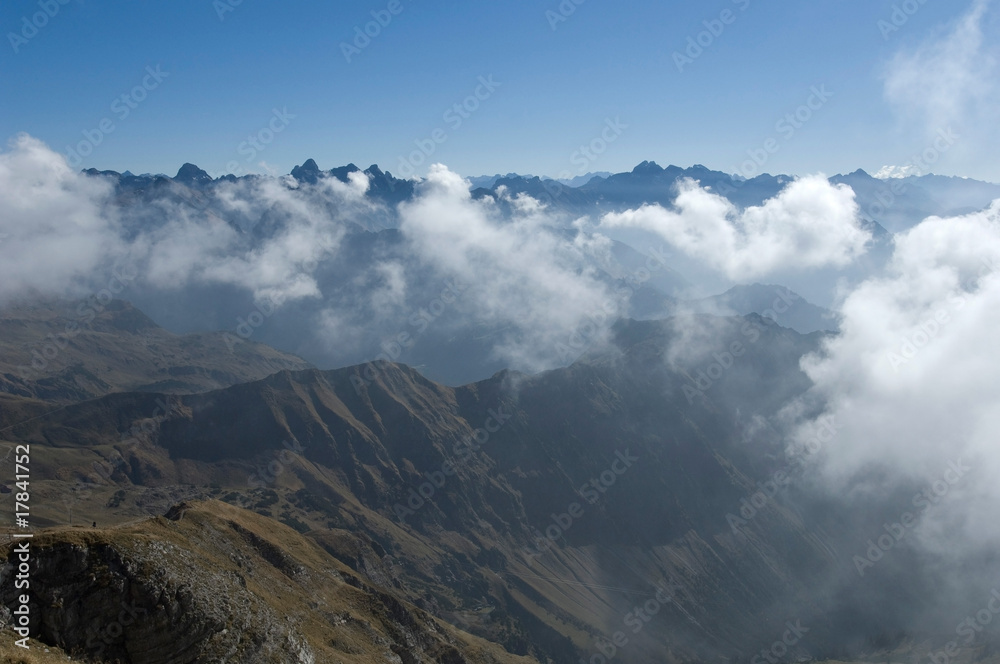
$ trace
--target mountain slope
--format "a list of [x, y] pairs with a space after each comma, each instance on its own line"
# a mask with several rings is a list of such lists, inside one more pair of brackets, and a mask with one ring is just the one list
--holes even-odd
[[685, 303], [684, 307], [698, 313], [709, 313], [719, 315], [733, 314], [744, 315], [754, 313], [768, 316], [783, 325], [805, 334], [818, 331], [836, 331], [837, 322], [832, 312], [809, 302], [801, 296], [782, 286], [753, 283], [755, 284], [735, 286], [724, 293], [692, 302]]
[[[747, 450], [742, 422], [752, 413], [764, 416], [807, 385], [797, 361], [819, 341], [755, 318], [697, 318], [619, 325], [616, 349], [593, 354], [572, 367], [531, 378], [507, 372], [459, 389], [434, 384], [407, 367], [384, 363], [328, 372], [283, 372], [260, 381], [200, 395], [117, 394], [73, 406], [12, 429], [6, 437], [46, 449], [34, 484], [53, 498], [75, 479], [85, 497], [71, 504], [78, 515], [103, 519], [132, 519], [179, 498], [221, 497], [287, 523], [380, 587], [513, 652], [570, 663], [620, 632], [629, 634], [629, 662], [655, 662], [742, 656], [771, 641], [767, 626], [793, 610], [808, 611], [821, 633], [822, 608], [799, 604], [810, 584], [831, 564], [831, 551], [781, 500], [772, 501], [739, 533], [727, 518], [774, 468], [762, 449]], [[694, 335], [711, 331], [726, 349], [741, 338], [748, 349], [716, 384], [704, 386], [698, 376], [713, 353], [685, 344]], [[652, 598], [670, 596], [656, 620], [635, 634], [627, 620], [638, 598]], [[123, 443], [122, 433], [149, 418], [159, 399], [170, 411], [147, 435]], [[36, 516], [59, 524], [58, 510]]]
[[77, 303], [44, 302], [6, 308], [0, 312], [0, 391], [13, 395], [63, 402], [90, 398], [120, 391], [154, 391], [162, 393], [186, 393], [206, 391], [261, 378], [281, 370], [308, 368], [309, 364], [295, 356], [222, 332], [177, 336], [159, 327], [142, 312], [120, 299], [103, 305], [94, 300]]
[[[410, 663], [497, 664], [534, 661], [509, 655], [501, 649], [455, 629], [370, 584], [307, 538], [264, 517], [216, 501], [177, 505], [166, 515], [115, 529], [60, 529], [43, 533], [32, 541], [32, 625], [41, 641], [89, 658], [138, 664], [217, 662], [311, 664], [315, 662], [367, 663], [392, 661]], [[17, 555], [8, 544], [0, 582], [7, 581]], [[3, 604], [13, 604], [13, 586], [3, 583]]]

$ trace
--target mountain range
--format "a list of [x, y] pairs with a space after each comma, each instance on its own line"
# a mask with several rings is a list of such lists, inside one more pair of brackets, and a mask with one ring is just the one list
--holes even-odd
[[[557, 208], [577, 212], [618, 210], [637, 207], [645, 203], [672, 204], [676, 195], [673, 187], [680, 179], [691, 178], [712, 189], [741, 207], [759, 205], [778, 194], [794, 176], [764, 174], [748, 179], [709, 169], [701, 165], [684, 168], [672, 165], [664, 168], [652, 161], [644, 161], [628, 173], [592, 173], [566, 182], [513, 173], [468, 178], [476, 196], [495, 195], [500, 186], [514, 193], [525, 193]], [[849, 174], [832, 176], [830, 182], [847, 184], [855, 191], [860, 209], [867, 218], [891, 232], [904, 231], [929, 215], [952, 216], [981, 209], [1000, 196], [1000, 185], [966, 178], [927, 175], [888, 179], [878, 179], [859, 169]], [[292, 169], [290, 176], [302, 183], [315, 183], [321, 175], [334, 177], [346, 182], [349, 173], [362, 172], [370, 177], [370, 197], [394, 204], [411, 199], [414, 194], [414, 180], [399, 179], [373, 165], [363, 171], [353, 164], [322, 171], [314, 159], [309, 159]], [[111, 178], [122, 191], [133, 191], [166, 186], [170, 181], [198, 188], [211, 187], [215, 184], [262, 177], [255, 175], [210, 177], [207, 172], [191, 164], [184, 164], [173, 179], [163, 175], [135, 175], [89, 169], [87, 175]]]
[[[244, 661], [379, 661], [393, 653], [404, 661], [573, 662], [615, 650], [628, 662], [749, 660], [794, 625], [802, 627], [789, 651], [795, 658], [881, 658], [885, 652], [921, 652], [934, 638], [914, 629], [933, 602], [932, 578], [910, 584], [905, 608], [888, 602], [898, 575], [916, 563], [904, 552], [858, 592], [851, 564], [851, 535], [877, 518], [829, 508], [820, 522], [776, 442], [780, 407], [810, 387], [799, 360], [819, 348], [827, 333], [800, 334], [757, 314], [729, 317], [687, 313], [662, 320], [618, 322], [610, 347], [592, 350], [569, 367], [533, 376], [507, 371], [455, 389], [429, 380], [405, 365], [383, 362], [322, 372], [258, 344], [244, 351], [241, 377], [210, 372], [219, 357], [199, 356], [204, 338], [171, 336], [127, 304], [116, 301], [76, 343], [75, 375], [107, 375], [100, 388], [4, 396], [3, 439], [33, 449], [34, 520], [50, 530], [35, 544], [38, 641], [62, 651], [134, 662], [197, 661], [243, 652]], [[109, 631], [121, 604], [109, 587], [123, 588], [135, 622]], [[6, 315], [5, 325], [45, 325], [45, 313]], [[257, 380], [254, 362], [289, 365]], [[211, 376], [211, 381], [163, 382], [162, 375]], [[710, 349], [684, 341], [707, 333], [714, 341]], [[100, 338], [114, 330], [124, 342], [110, 347]], [[747, 301], [729, 293], [727, 307]]]
[[[375, 166], [323, 169], [311, 158], [285, 176], [219, 176], [185, 163], [175, 176], [58, 170], [36, 209], [20, 212], [6, 261], [54, 259], [46, 270], [17, 270], [0, 288], [0, 448], [0, 504], [13, 515], [30, 499], [31, 596], [16, 592], [25, 537], [8, 527], [0, 574], [0, 625], [25, 628], [34, 647], [28, 657], [2, 639], [0, 661], [85, 661], [134, 664], [255, 663], [648, 664], [931, 661], [936, 664], [995, 663], [1000, 642], [989, 631], [957, 644], [955, 619], [990, 601], [986, 580], [1000, 576], [1000, 561], [989, 547], [956, 546], [950, 507], [985, 491], [959, 451], [931, 478], [911, 461], [939, 393], [904, 372], [953, 348], [943, 337], [976, 327], [961, 316], [991, 309], [968, 302], [988, 291], [991, 272], [943, 271], [928, 258], [943, 230], [920, 219], [946, 214], [954, 228], [990, 229], [998, 185], [935, 175], [883, 181], [860, 171], [827, 179], [763, 175], [747, 180], [708, 169], [640, 163], [633, 171], [564, 182], [512, 173], [468, 179], [436, 165], [424, 180], [401, 180]], [[913, 299], [962, 277], [961, 297], [921, 304], [912, 326], [880, 327], [882, 320], [910, 319], [891, 306], [897, 296]], [[903, 439], [904, 456], [891, 463], [866, 463], [846, 482], [830, 478], [883, 439]], [[870, 410], [898, 390], [910, 412]], [[948, 244], [963, 257], [987, 241]], [[30, 172], [31, 188], [46, 183], [42, 167]], [[969, 388], [988, 393], [988, 380], [969, 380]]]

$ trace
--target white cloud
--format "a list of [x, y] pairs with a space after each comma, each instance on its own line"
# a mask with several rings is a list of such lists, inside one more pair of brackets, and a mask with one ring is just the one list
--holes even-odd
[[582, 268], [586, 253], [607, 246], [601, 242], [571, 243], [552, 229], [552, 220], [542, 205], [526, 196], [508, 199], [514, 212], [511, 219], [502, 219], [493, 199], [473, 200], [466, 180], [439, 164], [432, 166], [414, 201], [400, 206], [401, 230], [419, 257], [469, 287], [456, 306], [493, 329], [504, 329], [494, 348], [495, 354], [517, 369], [538, 370], [559, 365], [568, 358], [564, 353], [580, 330], [590, 333], [589, 342], [598, 339], [601, 333], [587, 324], [592, 318], [609, 317], [605, 310], [618, 311], [609, 290], [590, 269]]
[[989, 102], [996, 90], [995, 69], [996, 63], [995, 56], [984, 37], [983, 26], [989, 5], [988, 0], [976, 0], [968, 11], [945, 32], [926, 41], [915, 48], [905, 48], [896, 53], [888, 65], [884, 77], [886, 99], [904, 114], [920, 116], [935, 131], [960, 123], [981, 104]]
[[[0, 157], [0, 303], [16, 297], [47, 296], [81, 297], [93, 292], [94, 284], [107, 281], [120, 260], [135, 264], [139, 273], [138, 280], [154, 288], [175, 289], [194, 283], [226, 283], [246, 288], [258, 298], [280, 305], [285, 301], [322, 295], [314, 274], [319, 264], [335, 255], [350, 220], [379, 207], [364, 197], [370, 183], [364, 173], [352, 173], [346, 183], [327, 177], [313, 186], [290, 188], [285, 178], [259, 178], [221, 184], [209, 194], [191, 195], [181, 184], [174, 191], [197, 206], [160, 196], [151, 203], [121, 208], [114, 204], [113, 188], [107, 180], [84, 175], [69, 168], [64, 158], [34, 138], [21, 134]], [[226, 221], [222, 216], [243, 217], [247, 228]]]
[[844, 266], [863, 253], [870, 235], [859, 227], [859, 210], [853, 191], [845, 185], [833, 185], [822, 175], [798, 178], [789, 184], [774, 198], [761, 205], [740, 211], [725, 198], [709, 191], [689, 178], [678, 183], [678, 194], [673, 211], [658, 205], [646, 205], [636, 210], [607, 214], [601, 224], [611, 228], [626, 227], [639, 228], [656, 233], [679, 250], [738, 281], [757, 278], [777, 270]]
[[[174, 242], [180, 245], [201, 246], [208, 255], [200, 258], [201, 269], [186, 265], [187, 273], [204, 280], [243, 285], [252, 290], [256, 298], [266, 300], [279, 306], [289, 300], [321, 296], [321, 291], [314, 274], [320, 262], [335, 255], [344, 234], [347, 211], [361, 202], [368, 187], [368, 179], [364, 174], [352, 173], [349, 184], [332, 178], [325, 178], [312, 187], [289, 188], [283, 179], [266, 178], [222, 187], [220, 197], [234, 210], [258, 216], [266, 215], [273, 227], [267, 231], [271, 234], [254, 247], [241, 249], [235, 241], [197, 244], [209, 230], [212, 220], [197, 226], [194, 238], [178, 232]], [[237, 192], [226, 190], [239, 188]]]
[[904, 166], [892, 165], [885, 165], [875, 173], [873, 177], [880, 179], [899, 179], [911, 176], [919, 176], [923, 174], [914, 164], [909, 164]]
[[98, 179], [82, 177], [70, 168], [63, 158], [35, 139], [23, 134], [12, 139], [7, 151], [0, 153], [0, 254], [0, 304], [17, 296], [34, 296], [85, 295], [91, 278], [99, 278], [103, 269], [106, 282], [113, 270], [115, 257], [122, 252], [122, 244], [118, 237], [118, 223], [108, 205], [111, 191], [107, 183]]
[[883, 73], [884, 97], [900, 118], [902, 127], [910, 134], [922, 132], [925, 145], [931, 146], [939, 132], [956, 133], [962, 140], [949, 150], [948, 161], [961, 165], [961, 171], [976, 168], [984, 172], [995, 172], [995, 155], [990, 148], [998, 137], [997, 127], [1000, 122], [1000, 86], [998, 82], [997, 62], [1000, 51], [995, 28], [996, 18], [990, 10], [990, 0], [975, 0], [966, 12], [955, 21], [915, 47], [903, 46], [888, 62]]
[[[1000, 204], [999, 200], [987, 211], [950, 219], [932, 217], [897, 237], [895, 252], [887, 274], [864, 282], [846, 297], [841, 307], [841, 334], [827, 343], [821, 355], [805, 358], [803, 368], [816, 385], [810, 395], [834, 418], [838, 435], [825, 447], [821, 474], [836, 489], [854, 485], [870, 473], [885, 473], [890, 479], [910, 478], [923, 485], [940, 478], [950, 462], [960, 458], [975, 469], [935, 515], [928, 514], [923, 535], [940, 529], [945, 520], [962, 530], [967, 543], [1000, 542], [1000, 531], [995, 516], [1000, 503], [1000, 486], [995, 482], [1000, 470], [1000, 355], [997, 351], [997, 332], [1000, 328]], [[961, 541], [953, 540], [946, 544], [959, 550]], [[889, 484], [882, 474], [879, 486]]]

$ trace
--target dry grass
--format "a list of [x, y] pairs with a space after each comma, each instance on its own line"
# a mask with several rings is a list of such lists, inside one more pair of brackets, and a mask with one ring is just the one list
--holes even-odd
[[[399, 604], [384, 590], [373, 586], [310, 539], [275, 521], [216, 500], [194, 503], [179, 522], [159, 517], [107, 529], [60, 527], [37, 532], [33, 544], [37, 551], [61, 542], [85, 546], [108, 545], [137, 562], [145, 575], [155, 568], [167, 569], [183, 583], [200, 584], [210, 577], [218, 579], [217, 592], [225, 592], [222, 580], [234, 574], [244, 575], [251, 614], [278, 616], [296, 627], [315, 653], [317, 662], [341, 662], [345, 664], [372, 664], [386, 661], [386, 643], [393, 640], [401, 609], [409, 614], [426, 642], [426, 656], [435, 661], [455, 645], [470, 662], [505, 664], [529, 664], [536, 660], [509, 655], [502, 648], [442, 623], [413, 605]], [[9, 647], [0, 663], [24, 661], [28, 664], [72, 661], [60, 653], [46, 653], [34, 647], [28, 656]], [[152, 547], [159, 553], [155, 560], [147, 556]]]
[[77, 662], [81, 660], [73, 660], [57, 648], [53, 648], [29, 638], [29, 650], [24, 649], [15, 645], [14, 641], [20, 637], [10, 630], [3, 630], [0, 634], [0, 664], [64, 664], [68, 662]]

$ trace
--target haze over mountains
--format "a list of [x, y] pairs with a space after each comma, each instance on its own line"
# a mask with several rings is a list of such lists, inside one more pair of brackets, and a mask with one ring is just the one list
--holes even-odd
[[[664, 168], [651, 160], [638, 165], [630, 172], [614, 174], [607, 172], [588, 173], [566, 181], [512, 173], [467, 178], [473, 191], [484, 190], [495, 195], [498, 187], [505, 186], [517, 193], [528, 193], [540, 201], [571, 210], [578, 206], [591, 213], [595, 206], [600, 210], [618, 210], [638, 207], [645, 203], [672, 204], [677, 196], [673, 188], [680, 180], [690, 177], [741, 206], [759, 205], [778, 194], [794, 176], [765, 173], [749, 179], [712, 170], [700, 165], [685, 168], [672, 165]], [[1000, 184], [978, 181], [973, 179], [932, 175], [876, 178], [859, 169], [851, 173], [832, 176], [830, 182], [850, 185], [865, 217], [892, 232], [903, 231], [929, 216], [953, 216], [980, 210], [1000, 195]], [[322, 171], [315, 160], [309, 159], [289, 173], [299, 183], [315, 184], [322, 174], [347, 182], [350, 172], [361, 172], [369, 176], [369, 196], [390, 203], [397, 203], [414, 197], [414, 187], [410, 180], [397, 178], [373, 165], [363, 171], [352, 163]], [[90, 169], [86, 173], [111, 177], [124, 191], [172, 181], [191, 186], [201, 186], [266, 177], [257, 175], [224, 175], [214, 178], [193, 164], [184, 164], [173, 179], [165, 175], [136, 175]]]
[[[956, 625], [991, 602], [989, 580], [1000, 578], [995, 520], [1000, 361], [992, 350], [1000, 311], [1000, 186], [934, 175], [881, 181], [866, 174], [736, 177], [709, 170], [641, 163], [632, 171], [569, 184], [514, 174], [473, 182], [439, 164], [422, 180], [401, 180], [375, 166], [323, 169], [311, 158], [285, 176], [218, 177], [185, 163], [175, 177], [74, 169], [44, 144], [23, 135], [0, 158], [0, 441], [31, 447], [37, 573], [30, 635], [49, 648], [102, 661], [401, 662], [598, 662], [925, 661], [956, 637]], [[995, 659], [996, 637], [973, 630], [949, 656], [963, 663]], [[16, 604], [10, 547], [0, 586], [8, 613]], [[137, 617], [122, 625], [120, 595]]]

